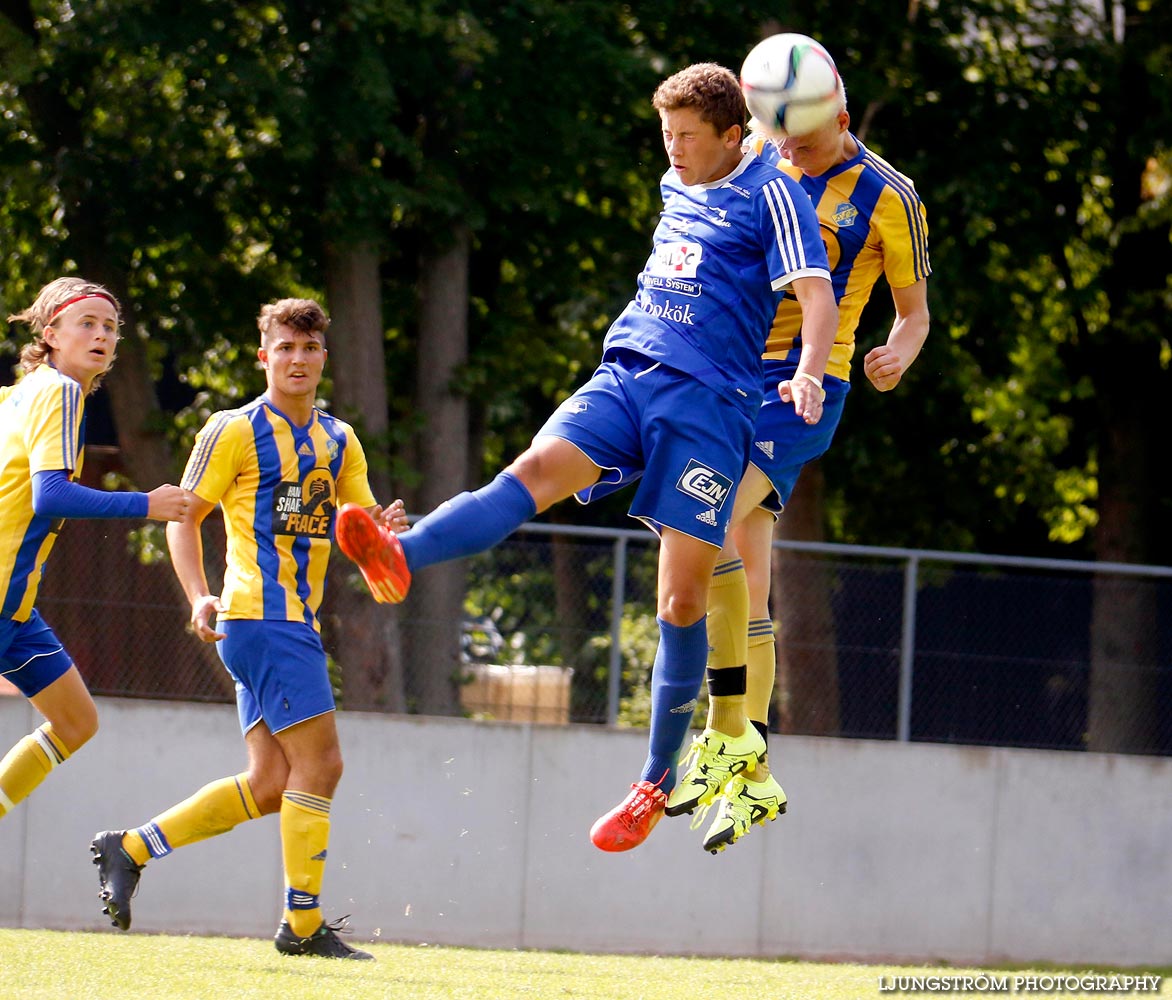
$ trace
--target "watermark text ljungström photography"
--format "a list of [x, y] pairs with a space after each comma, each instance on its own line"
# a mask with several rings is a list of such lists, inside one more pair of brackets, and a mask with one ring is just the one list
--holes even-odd
[[1120, 975], [1097, 973], [1073, 974], [969, 974], [949, 975], [884, 975], [879, 977], [878, 988], [879, 993], [915, 994], [924, 993], [1016, 994], [1121, 994], [1160, 993], [1162, 977], [1157, 975]]

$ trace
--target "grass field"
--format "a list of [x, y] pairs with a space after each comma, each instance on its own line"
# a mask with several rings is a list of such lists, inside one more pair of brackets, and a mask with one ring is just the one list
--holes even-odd
[[[15, 930], [0, 930], [0, 997], [13, 1000], [120, 1000], [136, 996], [150, 1000], [453, 1000], [763, 1000], [851, 1000], [908, 994], [898, 990], [900, 976], [1007, 977], [1003, 994], [1099, 998], [1109, 994], [1066, 989], [1028, 991], [1015, 987], [1014, 976], [1086, 976], [1085, 970], [1001, 971], [770, 961], [586, 955], [563, 953], [500, 951], [380, 944], [369, 946], [378, 962], [345, 962], [281, 957], [266, 940]], [[949, 996], [990, 996], [998, 993], [957, 991], [953, 985]], [[1158, 992], [1133, 995], [1172, 995], [1166, 985]]]

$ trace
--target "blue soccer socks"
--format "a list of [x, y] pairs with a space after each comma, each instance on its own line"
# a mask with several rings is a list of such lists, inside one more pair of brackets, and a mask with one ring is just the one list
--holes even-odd
[[691, 625], [680, 627], [657, 618], [660, 638], [651, 678], [651, 718], [648, 756], [641, 775], [642, 779], [657, 784], [662, 791], [670, 792], [675, 783], [675, 770], [682, 744], [688, 732], [697, 703], [697, 695], [704, 677], [708, 653], [706, 618], [702, 618]]
[[536, 505], [532, 496], [522, 482], [511, 473], [505, 471], [477, 491], [462, 493], [444, 503], [418, 522], [400, 538], [408, 566], [413, 573], [428, 565], [477, 554], [493, 547], [536, 515]]

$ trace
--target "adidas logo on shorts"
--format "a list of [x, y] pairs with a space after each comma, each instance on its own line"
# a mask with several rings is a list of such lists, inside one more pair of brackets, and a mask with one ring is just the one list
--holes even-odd
[[717, 519], [714, 510], [710, 509], [706, 509], [696, 516], [697, 520], [712, 526], [717, 526]]
[[759, 449], [771, 460], [774, 458], [774, 441], [755, 441], [755, 446]]

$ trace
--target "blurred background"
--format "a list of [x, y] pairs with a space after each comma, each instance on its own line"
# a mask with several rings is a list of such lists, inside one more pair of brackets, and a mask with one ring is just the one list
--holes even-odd
[[[791, 2], [766, 17], [759, 3], [538, 1], [526, 2], [154, 2], [0, 3], [0, 305], [8, 316], [58, 273], [80, 273], [113, 289], [127, 320], [114, 372], [88, 406], [86, 482], [147, 488], [178, 479], [194, 434], [209, 413], [260, 393], [254, 318], [261, 303], [291, 294], [319, 297], [333, 318], [322, 403], [357, 426], [380, 500], [403, 496], [414, 514], [481, 483], [520, 452], [546, 416], [594, 368], [606, 328], [632, 293], [659, 206], [658, 179], [666, 165], [650, 96], [660, 78], [694, 61], [720, 61], [734, 70], [759, 38], [786, 29], [816, 36], [832, 52], [847, 85], [853, 132], [916, 183], [930, 222], [932, 332], [921, 357], [895, 393], [877, 394], [858, 371], [831, 454], [805, 471], [779, 529], [773, 610], [779, 633], [778, 731], [1167, 754], [1172, 751], [1169, 587], [1161, 568], [1172, 564], [1166, 401], [1172, 397], [1172, 8], [1145, 0], [867, 4]], [[642, 725], [654, 634], [654, 537], [631, 529], [624, 495], [586, 509], [567, 502], [489, 555], [424, 571], [401, 608], [375, 606], [343, 559], [336, 563], [323, 620], [342, 706], [361, 710]], [[77, 522], [64, 531], [38, 602], [97, 693], [230, 701], [215, 653], [185, 635], [186, 607], [171, 577], [160, 530]], [[859, 329], [860, 354], [887, 337], [891, 297], [878, 287]], [[0, 345], [0, 381], [8, 382], [26, 331], [12, 327]], [[214, 522], [208, 527], [209, 572], [220, 558]]]

